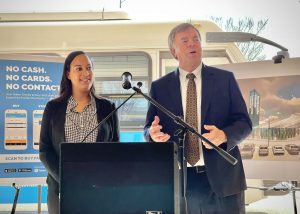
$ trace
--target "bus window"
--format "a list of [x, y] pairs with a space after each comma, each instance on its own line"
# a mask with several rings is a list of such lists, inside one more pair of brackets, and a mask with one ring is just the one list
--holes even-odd
[[[109, 52], [111, 53], [87, 53], [91, 56], [94, 66], [96, 94], [106, 97], [115, 103], [117, 107], [128, 97], [134, 92], [132, 89], [126, 90], [122, 88], [122, 83], [121, 76], [126, 71], [130, 72], [133, 76], [132, 81], [132, 85], [136, 86], [137, 82], [139, 81], [143, 83], [142, 90], [146, 95], [149, 90], [149, 86], [151, 79], [151, 61], [150, 56], [143, 52], [129, 52], [115, 53]], [[118, 114], [120, 122], [120, 127], [122, 131], [128, 129], [133, 130], [142, 130], [145, 123], [145, 117], [149, 103], [142, 97], [137, 95], [132, 98], [123, 106], [118, 110]]]

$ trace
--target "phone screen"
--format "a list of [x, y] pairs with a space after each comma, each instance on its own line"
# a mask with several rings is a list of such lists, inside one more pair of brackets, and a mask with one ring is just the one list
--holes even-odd
[[43, 114], [43, 110], [34, 110], [33, 113], [33, 136], [32, 134], [33, 138], [33, 148], [37, 150], [39, 149], [39, 142], [41, 126]]
[[5, 145], [5, 149], [10, 150], [22, 150], [27, 148], [27, 112], [26, 110], [18, 109], [7, 109], [5, 112], [5, 139], [4, 141]]

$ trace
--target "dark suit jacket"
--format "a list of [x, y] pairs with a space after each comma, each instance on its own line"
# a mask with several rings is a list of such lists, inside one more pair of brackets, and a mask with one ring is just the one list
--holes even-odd
[[[238, 160], [237, 164], [233, 166], [224, 159], [214, 150], [210, 150], [203, 147], [204, 159], [208, 178], [213, 191], [220, 196], [225, 196], [234, 194], [245, 190], [246, 186], [245, 177], [241, 158], [239, 150], [237, 146], [251, 131], [252, 127], [251, 121], [248, 115], [247, 108], [237, 83], [232, 73], [227, 71], [203, 65], [202, 70], [202, 89], [201, 112], [201, 130], [202, 134], [207, 132], [203, 127], [204, 124], [209, 125], [214, 125], [225, 132], [227, 139], [227, 143], [221, 144], [220, 147], [228, 152]], [[152, 83], [150, 93], [151, 97], [173, 113], [178, 116], [183, 116], [183, 112], [180, 88], [179, 69], [168, 74]], [[146, 140], [151, 141], [148, 131], [149, 126], [150, 127], [155, 115], [160, 116], [160, 123], [163, 127], [162, 132], [168, 133], [171, 137], [170, 141], [178, 141], [177, 137], [173, 136], [176, 130], [181, 128], [166, 115], [154, 106], [150, 104], [147, 114], [145, 129], [145, 136]]]
[[[64, 127], [66, 115], [67, 101], [63, 101], [56, 99], [48, 102], [44, 111], [42, 123], [41, 128], [40, 138], [39, 153], [40, 159], [43, 163], [48, 172], [47, 183], [50, 188], [55, 188], [57, 195], [59, 191], [59, 166], [60, 144], [65, 141], [65, 136]], [[119, 125], [117, 115], [115, 112], [105, 123], [98, 127], [98, 131], [97, 142], [119, 142]], [[109, 113], [115, 109], [115, 105], [108, 100], [104, 99], [95, 98], [96, 102], [97, 113], [97, 117], [98, 123], [104, 119]]]

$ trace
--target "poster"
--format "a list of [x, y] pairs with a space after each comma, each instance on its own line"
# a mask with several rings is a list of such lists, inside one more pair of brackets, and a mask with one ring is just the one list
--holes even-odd
[[63, 58], [57, 57], [34, 56], [22, 55], [0, 55], [0, 91], [1, 89], [0, 99], [1, 103], [0, 108], [0, 185], [9, 185], [16, 182], [18, 185], [43, 184], [48, 173], [40, 161], [38, 152], [39, 144], [39, 137], [43, 112], [46, 104], [49, 100], [58, 96], [63, 64]]
[[300, 179], [300, 171], [298, 170], [300, 162], [300, 58], [284, 59], [283, 62], [278, 64], [271, 61], [266, 61], [242, 63], [218, 66], [234, 72], [247, 106], [249, 115], [253, 124], [253, 132], [239, 145], [247, 179], [256, 179], [290, 181], [296, 181]]

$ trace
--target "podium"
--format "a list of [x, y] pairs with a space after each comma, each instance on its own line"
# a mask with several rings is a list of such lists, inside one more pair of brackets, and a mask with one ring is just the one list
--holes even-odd
[[83, 214], [87, 213], [92, 214], [169, 214], [180, 213], [180, 194], [179, 173], [177, 155], [177, 147], [175, 143], [61, 143], [61, 149], [60, 172], [60, 214]]

